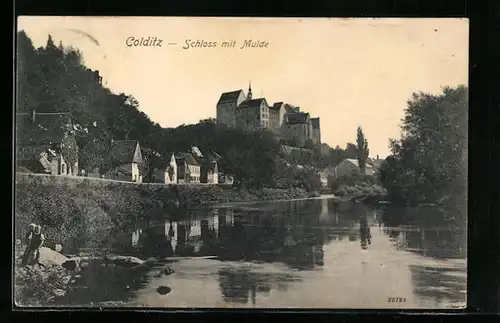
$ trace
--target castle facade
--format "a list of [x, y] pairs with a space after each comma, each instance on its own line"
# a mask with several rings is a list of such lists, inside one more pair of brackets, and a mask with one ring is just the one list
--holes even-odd
[[277, 102], [270, 105], [265, 98], [258, 98], [254, 99], [252, 96], [251, 84], [246, 95], [243, 90], [239, 90], [222, 93], [217, 104], [217, 113], [216, 115], [217, 123], [231, 127], [249, 131], [263, 129], [268, 129], [274, 132], [276, 136], [285, 142], [297, 147], [305, 147], [309, 145], [318, 145], [321, 143], [320, 128], [320, 121], [319, 117], [312, 119], [309, 113], [300, 111], [300, 108], [284, 102]]

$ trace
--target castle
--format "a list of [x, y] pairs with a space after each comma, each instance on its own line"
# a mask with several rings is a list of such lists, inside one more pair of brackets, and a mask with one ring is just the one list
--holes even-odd
[[320, 122], [319, 117], [315, 118], [311, 118], [309, 113], [300, 111], [300, 108], [284, 102], [279, 102], [269, 105], [265, 98], [253, 98], [250, 83], [247, 96], [242, 89], [234, 91], [222, 93], [217, 104], [217, 123], [224, 124], [229, 127], [237, 128], [249, 131], [260, 129], [270, 129], [283, 141], [291, 144], [297, 147], [305, 147], [311, 145], [318, 145], [321, 143], [320, 132]]

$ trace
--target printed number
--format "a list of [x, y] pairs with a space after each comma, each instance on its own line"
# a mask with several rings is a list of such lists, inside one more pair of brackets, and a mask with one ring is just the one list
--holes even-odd
[[391, 303], [401, 303], [406, 302], [406, 298], [404, 297], [388, 297], [388, 302]]

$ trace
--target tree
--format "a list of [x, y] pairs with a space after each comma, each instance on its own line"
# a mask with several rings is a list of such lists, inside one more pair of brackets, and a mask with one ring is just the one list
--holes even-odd
[[382, 165], [380, 172], [380, 179], [393, 199], [406, 204], [416, 204], [423, 201], [435, 201], [445, 196], [457, 197], [461, 201], [465, 201], [467, 156], [467, 136], [468, 90], [464, 85], [456, 88], [445, 87], [440, 95], [434, 95], [426, 93], [414, 93], [412, 99], [408, 101], [401, 127], [402, 133], [401, 140], [390, 140], [391, 154]]
[[153, 175], [154, 169], [162, 169], [166, 168], [166, 160], [163, 160], [161, 155], [156, 151], [150, 148], [142, 147], [141, 150], [141, 154], [143, 158], [143, 162], [139, 164], [139, 173], [143, 178], [145, 182], [152, 182]]
[[357, 127], [357, 141], [356, 152], [358, 163], [361, 173], [361, 174], [365, 174], [366, 172], [366, 164], [369, 153], [368, 144], [367, 140], [365, 137], [361, 127]]

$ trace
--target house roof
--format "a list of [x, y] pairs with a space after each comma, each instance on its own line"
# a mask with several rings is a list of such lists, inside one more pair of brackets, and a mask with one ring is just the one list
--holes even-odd
[[253, 99], [244, 101], [240, 106], [241, 107], [251, 107], [249, 108], [259, 107], [263, 104], [261, 103], [265, 103], [266, 106], [269, 106], [265, 98], [256, 98], [258, 99]]
[[222, 159], [222, 156], [215, 152], [210, 152], [210, 153], [214, 158], [218, 160]]
[[47, 153], [49, 151], [47, 146], [45, 145], [36, 145], [34, 146], [18, 146], [17, 152], [16, 155], [16, 160], [19, 161], [27, 161], [35, 159], [43, 153]]
[[[359, 167], [359, 164], [357, 159], [352, 159], [348, 158], [343, 161], [346, 161], [357, 167]], [[366, 168], [372, 168], [372, 165], [368, 164], [366, 164]]]
[[206, 158], [202, 161], [201, 165], [202, 164], [203, 169], [206, 169], [210, 171], [217, 171], [218, 169], [218, 164], [216, 160], [213, 160]]
[[69, 114], [35, 114], [35, 119], [33, 123], [33, 115], [16, 115], [16, 124], [17, 140], [19, 144], [28, 145], [46, 145], [51, 143], [56, 144], [60, 144], [69, 126], [71, 126], [71, 118]]
[[282, 153], [286, 155], [290, 155], [293, 151], [297, 151], [309, 153], [312, 151], [310, 149], [302, 148], [295, 147], [286, 145], [280, 145], [281, 154]]
[[286, 105], [285, 103], [285, 109], [286, 113], [292, 113], [299, 112], [300, 110], [300, 108], [287, 103]]
[[292, 113], [288, 113], [287, 116], [287, 124], [297, 124], [306, 123], [309, 117], [309, 115], [308, 113], [300, 112], [296, 112]]
[[234, 91], [222, 93], [218, 102], [218, 104], [226, 102], [233, 102], [237, 100], [241, 93], [242, 95], [243, 91], [242, 89]]
[[139, 144], [138, 140], [113, 140], [111, 144], [111, 154], [119, 163], [124, 164], [135, 162], [138, 163], [142, 162], [142, 158], [136, 158], [135, 155], [136, 149]]
[[191, 153], [180, 153], [175, 157], [176, 161], [177, 162], [181, 162], [185, 161], [188, 165], [194, 165], [198, 166], [200, 165], [198, 161], [196, 159]]
[[282, 102], [277, 102], [275, 103], [271, 106], [269, 106], [270, 109], [275, 110], [279, 110], [284, 106], [286, 105]]
[[[174, 154], [174, 152], [169, 152], [154, 160], [158, 162], [154, 163], [153, 164], [153, 168], [160, 170], [167, 170], [169, 169], [171, 165], [170, 166], [172, 155], [176, 156]], [[175, 156], [174, 159], [175, 161]]]
[[314, 129], [320, 129], [320, 121], [319, 117], [315, 118], [311, 118], [311, 122], [313, 130]]
[[371, 163], [374, 168], [379, 168], [382, 164], [384, 161], [384, 159], [372, 159]]
[[192, 146], [191, 149], [191, 153], [192, 153], [194, 157], [199, 158], [203, 158], [203, 154], [199, 148], [195, 146]]
[[221, 159], [223, 158], [218, 154], [214, 152], [209, 152], [204, 155], [205, 158], [204, 159], [209, 161], [212, 162], [216, 162]]

